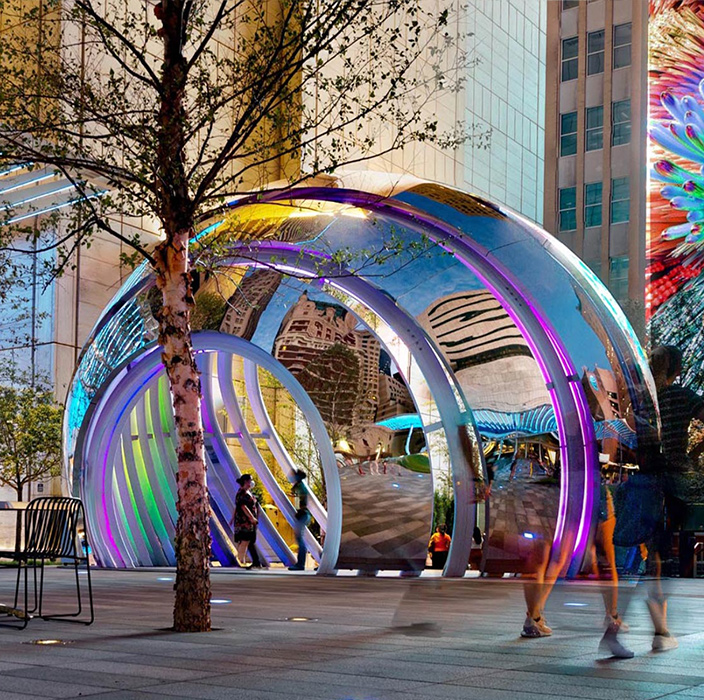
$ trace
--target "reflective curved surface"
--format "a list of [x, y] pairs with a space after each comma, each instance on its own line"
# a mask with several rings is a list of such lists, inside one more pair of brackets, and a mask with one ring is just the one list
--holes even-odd
[[[204, 412], [216, 558], [224, 565], [234, 564], [229, 525], [237, 475], [246, 470], [257, 474], [268, 518], [261, 529], [260, 553], [271, 561], [292, 562], [290, 475], [297, 467], [307, 471], [315, 497], [306, 544], [325, 572], [341, 569], [420, 571], [424, 566], [428, 539], [436, 524], [447, 523], [453, 536], [444, 574], [463, 575], [469, 563], [488, 572], [520, 571], [538, 542], [552, 547], [553, 557], [581, 557], [588, 545], [598, 507], [599, 451], [616, 463], [634, 460], [643, 427], [658, 425], [644, 354], [623, 314], [601, 284], [580, 261], [542, 230], [475, 196], [425, 182], [369, 184], [369, 176], [348, 176], [336, 187], [272, 192], [236, 202], [193, 243], [217, 242], [217, 258], [199, 282], [193, 319], [204, 382]], [[138, 271], [101, 319], [79, 362], [67, 411], [68, 476], [86, 499], [97, 559], [106, 566], [130, 566], [172, 562], [174, 471], [172, 420], [165, 383], [153, 348], [157, 298], [150, 275]], [[492, 481], [490, 499], [476, 504], [476, 480]], [[486, 537], [480, 551], [472, 542], [477, 530]]]

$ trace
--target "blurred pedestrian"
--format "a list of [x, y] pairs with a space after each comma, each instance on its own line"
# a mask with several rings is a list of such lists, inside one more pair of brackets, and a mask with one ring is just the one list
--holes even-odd
[[616, 564], [615, 548], [613, 538], [616, 522], [615, 509], [612, 495], [606, 484], [602, 481], [600, 488], [599, 514], [593, 549], [595, 564], [601, 576], [608, 580], [608, 585], [602, 592], [605, 610], [605, 631], [600, 644], [600, 649], [617, 658], [631, 658], [635, 655], [632, 650], [623, 645], [618, 637], [619, 633], [628, 631], [628, 625], [624, 623], [618, 611], [619, 576]]
[[289, 570], [298, 571], [305, 570], [307, 551], [304, 535], [311, 518], [308, 508], [308, 503], [309, 491], [306, 482], [306, 473], [299, 469], [294, 474], [294, 482], [292, 490], [295, 499], [296, 511], [294, 528], [298, 547], [297, 560], [296, 564], [289, 567]]
[[[661, 432], [663, 463], [662, 486], [664, 501], [664, 521], [652, 543], [645, 543], [649, 550], [648, 563], [649, 573], [655, 578], [649, 589], [648, 606], [655, 630], [652, 647], [656, 651], [676, 648], [679, 644], [669, 631], [667, 621], [667, 597], [661, 583], [662, 562], [671, 557], [673, 532], [681, 530], [685, 523], [690, 479], [694, 471], [694, 466], [687, 452], [689, 424], [694, 419], [704, 420], [704, 399], [690, 389], [676, 383], [682, 371], [682, 353], [676, 346], [659, 346], [652, 351], [650, 362], [656, 387], [662, 427]], [[688, 573], [692, 564], [693, 554], [684, 533], [680, 532], [681, 541], [679, 555], [680, 573]]]
[[[662, 579], [662, 564], [672, 557], [672, 534], [683, 527], [687, 511], [687, 493], [693, 466], [687, 452], [689, 425], [694, 418], [704, 420], [704, 400], [693, 391], [675, 383], [682, 370], [682, 352], [674, 346], [658, 346], [651, 352], [650, 365], [655, 383], [661, 421], [660, 441], [653, 437], [654, 430], [639, 426], [639, 470], [629, 476], [627, 481], [620, 485], [616, 494], [616, 513], [617, 517], [614, 539], [616, 545], [629, 547], [645, 545], [647, 553], [646, 566], [646, 579], [648, 587], [647, 603], [654, 629], [652, 651], [665, 651], [677, 648], [678, 642], [669, 629], [667, 617], [667, 581]], [[685, 570], [691, 558], [684, 541], [680, 555], [680, 566]]]

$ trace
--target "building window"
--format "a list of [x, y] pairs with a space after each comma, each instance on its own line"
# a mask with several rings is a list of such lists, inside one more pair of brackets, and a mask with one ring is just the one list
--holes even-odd
[[576, 154], [577, 150], [577, 112], [569, 112], [571, 113], [562, 114], [560, 120], [560, 156], [567, 156]]
[[620, 223], [629, 221], [630, 197], [630, 192], [629, 177], [612, 179], [611, 202], [611, 214], [610, 219], [611, 223]]
[[571, 9], [576, 8], [579, 6], [579, 0], [562, 0], [562, 9], [563, 11]]
[[600, 30], [589, 33], [587, 39], [587, 71], [588, 75], [603, 73], [604, 69], [604, 30]]
[[610, 264], [609, 287], [611, 292], [617, 301], [621, 303], [628, 299], [628, 280], [629, 260], [627, 256], [610, 258]]
[[586, 263], [595, 275], [601, 278], [601, 260], [595, 260], [593, 261], [586, 261]]
[[559, 232], [575, 230], [577, 228], [576, 217], [576, 187], [568, 187], [559, 190]]
[[586, 124], [585, 151], [591, 151], [603, 148], [603, 106], [599, 106], [586, 109]]
[[619, 101], [612, 103], [612, 138], [611, 142], [613, 146], [627, 144], [631, 141], [631, 120], [630, 99]]
[[39, 483], [35, 486], [37, 486], [37, 493], [43, 493], [44, 491], [44, 485], [43, 483]]
[[596, 227], [601, 225], [602, 221], [602, 182], [596, 182], [594, 183], [589, 183], [585, 185], [585, 209], [584, 213], [585, 219], [585, 227]]
[[625, 23], [614, 27], [613, 44], [613, 68], [616, 69], [631, 65], [631, 45], [632, 27], [631, 23]]
[[578, 65], [578, 38], [577, 36], [562, 40], [562, 54], [561, 81], [567, 81], [577, 79]]

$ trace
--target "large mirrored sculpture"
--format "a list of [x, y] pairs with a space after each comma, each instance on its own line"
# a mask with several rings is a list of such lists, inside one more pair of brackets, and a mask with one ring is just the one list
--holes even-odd
[[[420, 571], [425, 565], [427, 541], [436, 523], [447, 523], [453, 536], [444, 575], [464, 575], [469, 563], [488, 572], [519, 571], [536, 539], [548, 542], [554, 555], [582, 556], [589, 544], [598, 505], [600, 451], [615, 463], [635, 460], [642, 429], [658, 425], [646, 358], [619, 308], [589, 269], [544, 231], [482, 198], [414, 179], [354, 174], [334, 180], [334, 186], [275, 191], [237, 200], [216, 215], [194, 242], [194, 252], [207, 262], [199, 278], [192, 324], [201, 372], [215, 559], [222, 565], [236, 565], [230, 525], [238, 474], [255, 473], [264, 507], [259, 548], [267, 561], [294, 562], [290, 481], [295, 469], [306, 470], [313, 493], [307, 543], [323, 574], [340, 569]], [[159, 298], [148, 270], [140, 267], [125, 284], [97, 324], [81, 356], [70, 395], [66, 421], [67, 477], [86, 502], [96, 559], [107, 567], [173, 564], [175, 469], [173, 419], [155, 331]], [[491, 481], [491, 498], [477, 503], [475, 486]]]

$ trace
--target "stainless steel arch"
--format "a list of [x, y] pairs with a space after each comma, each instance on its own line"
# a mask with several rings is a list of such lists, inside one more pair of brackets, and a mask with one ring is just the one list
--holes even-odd
[[[570, 466], [564, 471], [555, 541], [555, 552], [563, 545], [582, 557], [593, 534], [593, 522], [598, 504], [598, 467], [596, 439], [585, 396], [575, 367], [558, 334], [525, 285], [485, 247], [448, 223], [400, 200], [336, 188], [302, 188], [290, 191], [266, 193], [257, 197], [256, 202], [323, 201], [350, 204], [384, 214], [410, 227], [420, 227], [476, 274], [494, 294], [509, 313], [529, 344], [542, 372], [556, 412], [563, 462]], [[453, 540], [447, 571], [448, 575], [457, 575], [466, 568], [460, 563], [469, 552], [472, 531], [468, 519], [459, 530], [460, 537]], [[288, 255], [288, 264], [297, 269], [301, 248], [270, 243], [253, 243], [248, 246], [253, 250], [270, 248], [275, 255]], [[456, 503], [469, 503], [473, 496], [467, 472], [456, 486]], [[317, 258], [314, 274], [320, 274], [326, 263]], [[351, 279], [342, 273], [346, 284], [358, 285], [360, 278]], [[242, 199], [233, 208], [246, 207], [254, 200]], [[331, 268], [329, 275], [333, 277], [341, 272]]]
[[[83, 454], [78, 457], [83, 461], [85, 475], [82, 485], [82, 495], [90, 512], [89, 521], [93, 532], [97, 558], [103, 565], [114, 566], [147, 565], [152, 564], [151, 556], [141, 541], [132, 539], [125, 533], [116, 509], [124, 494], [112, 489], [110, 466], [119, 447], [115, 437], [125, 419], [138, 404], [146, 387], [156, 379], [161, 370], [160, 349], [156, 347], [133, 359], [123, 371], [117, 373], [114, 390], [106, 391], [95, 412], [95, 425], [101, 426], [85, 442]], [[243, 357], [275, 374], [296, 401], [306, 416], [317, 442], [326, 480], [328, 503], [335, 510], [327, 517], [326, 544], [320, 560], [320, 573], [334, 573], [340, 539], [342, 508], [339, 481], [334, 453], [318, 411], [293, 376], [261, 349], [239, 338], [216, 333], [205, 332], [194, 335], [194, 345], [199, 351], [228, 353]], [[141, 528], [128, 508], [125, 514], [137, 532]], [[94, 458], [106, 455], [100, 468], [91, 468]], [[281, 542], [276, 541], [274, 547], [281, 550]], [[267, 531], [271, 537], [275, 537], [272, 529]]]
[[[446, 575], [460, 575], [465, 571], [473, 524], [471, 472], [464, 448], [457, 436], [458, 429], [472, 425], [471, 411], [458, 400], [436, 340], [425, 334], [417, 319], [381, 287], [359, 273], [348, 274], [327, 255], [345, 240], [340, 236], [288, 239], [293, 219], [271, 217], [260, 208], [278, 206], [336, 215], [332, 205], [355, 207], [371, 219], [392, 223], [431, 239], [477, 278], [498, 299], [524, 337], [540, 369], [555, 414], [564, 466], [554, 550], [568, 550], [578, 558], [586, 549], [594, 522], [599, 477], [595, 417], [586, 396], [586, 363], [579, 347], [585, 329], [604, 345], [598, 361], [609, 367], [617, 382], [622, 382], [630, 401], [621, 420], [625, 429], [633, 429], [632, 418], [656, 422], [649, 374], [641, 351], [622, 315], [598, 281], [575, 258], [538, 228], [479, 198], [435, 185], [415, 181], [375, 194], [354, 188], [302, 188], [290, 191], [269, 192], [234, 202], [228, 211], [266, 221], [268, 243], [241, 243], [248, 237], [239, 235], [229, 263], [275, 268], [291, 274], [323, 278], [376, 311], [412, 347], [437, 398], [452, 457], [457, 514], [455, 535]], [[129, 541], [138, 522], [124, 528], [121, 514], [97, 504], [92, 517], [108, 519], [115, 542], [117, 565], [135, 565], [151, 557], [149, 547], [162, 547], [163, 533], [146, 527], [139, 543]], [[127, 389], [104, 399], [94, 412], [78, 413], [72, 425], [81, 425], [77, 443], [105, 450], [113, 439], [104, 417], [125, 414], [131, 399]], [[149, 284], [148, 277], [136, 275], [137, 284], [116, 296], [116, 315], [127, 309], [134, 317], [137, 294]], [[114, 363], [124, 339], [130, 339], [131, 347], [140, 346], [134, 337], [138, 324], [124, 324], [110, 340], [109, 363]], [[251, 368], [245, 371], [245, 378], [260, 425], [268, 423]], [[96, 483], [96, 464], [81, 463], [82, 448], [74, 456], [81, 481]], [[552, 288], [541, 279], [562, 275], [560, 290], [566, 302], [554, 309], [549, 298]], [[149, 432], [148, 417], [154, 414], [154, 391], [150, 395], [151, 410], [137, 410], [138, 432]], [[584, 305], [576, 311], [581, 325], [572, 324], [565, 309], [567, 302]], [[145, 460], [155, 462], [149, 452], [156, 443], [139, 443]], [[108, 327], [114, 317], [108, 312], [92, 337]], [[159, 451], [168, 447], [169, 438], [157, 437]], [[139, 464], [127, 464], [129, 474], [139, 475]], [[138, 494], [142, 510], [149, 510], [149, 502]], [[104, 480], [99, 484], [105, 492], [114, 486]], [[527, 267], [544, 272], [532, 278]], [[127, 372], [113, 382], [114, 387], [125, 380]]]

